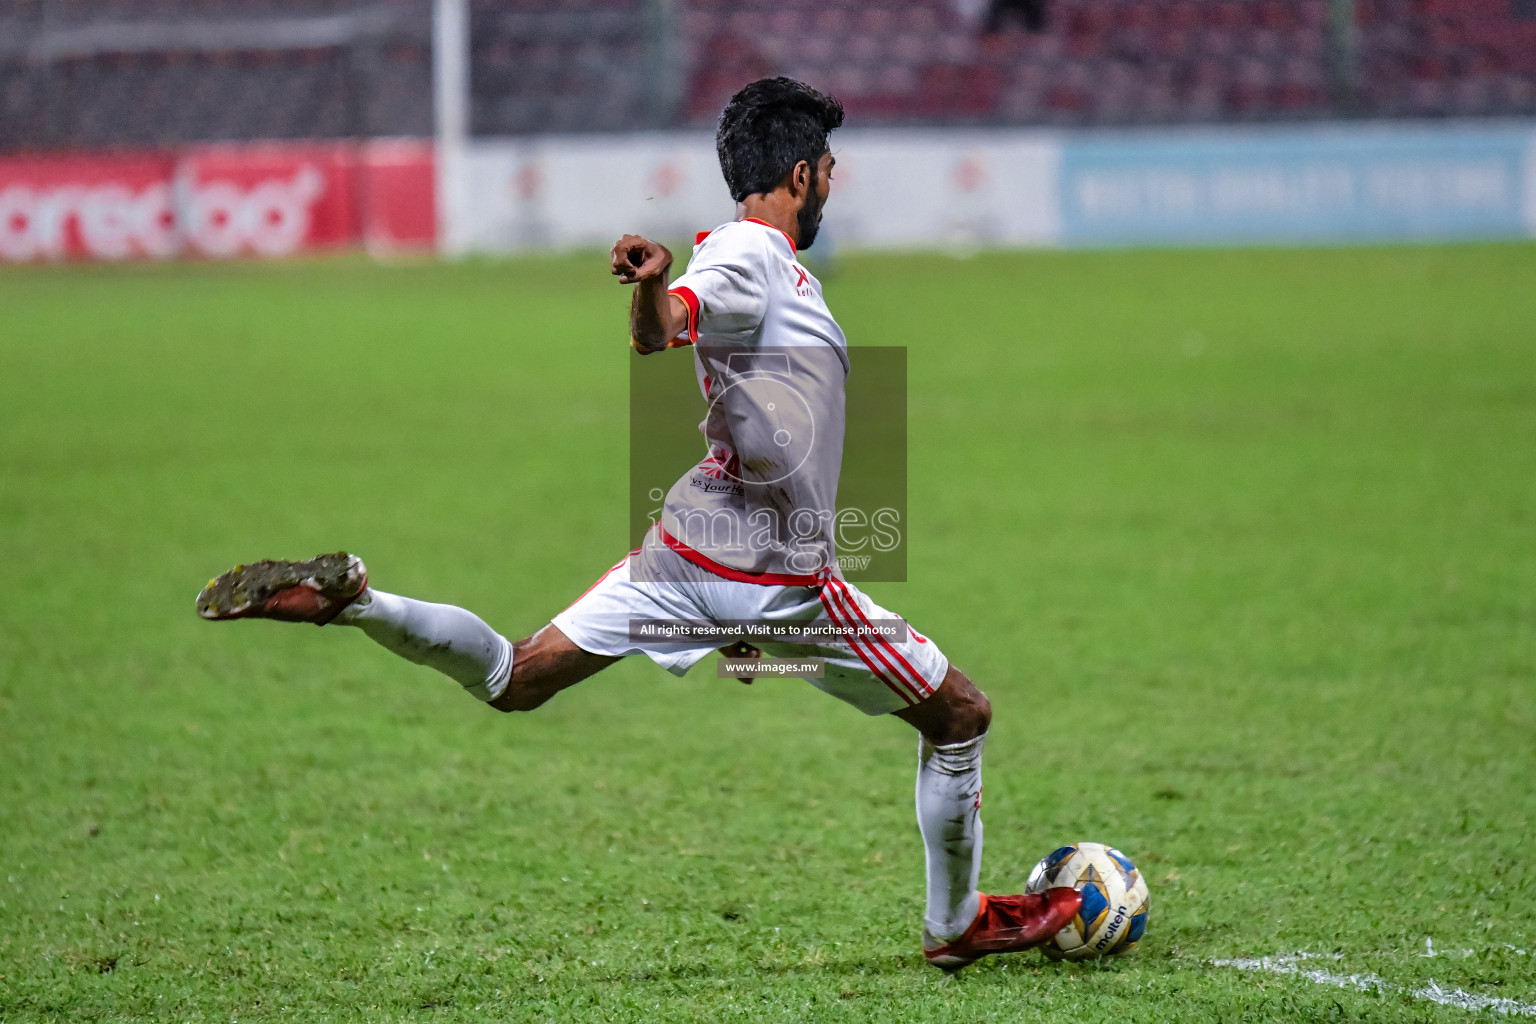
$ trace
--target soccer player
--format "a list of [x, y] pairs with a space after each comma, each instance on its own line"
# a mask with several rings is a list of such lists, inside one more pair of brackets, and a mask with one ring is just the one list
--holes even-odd
[[927, 897], [921, 945], [930, 963], [953, 971], [989, 954], [1022, 950], [1047, 943], [1079, 911], [1080, 895], [1065, 886], [1037, 894], [993, 896], [979, 892], [981, 760], [992, 711], [986, 696], [930, 641], [843, 579], [836, 562], [834, 526], [849, 351], [816, 281], [796, 258], [815, 241], [835, 162], [827, 138], [844, 120], [841, 103], [791, 79], [754, 81], [734, 96], [721, 115], [716, 138], [720, 165], [741, 218], [699, 236], [686, 273], [669, 284], [672, 253], [652, 240], [625, 234], [611, 250], [611, 272], [634, 289], [630, 320], [631, 345], [643, 355], [691, 345], [695, 372], [711, 410], [701, 428], [710, 446], [706, 457], [675, 484], [646, 539], [533, 637], [511, 643], [470, 611], [372, 589], [362, 560], [342, 552], [304, 562], [264, 561], [237, 567], [210, 582], [197, 598], [198, 614], [214, 621], [251, 617], [355, 627], [396, 654], [446, 674], [496, 710], [526, 712], [626, 655], [643, 653], [679, 676], [716, 649], [718, 640], [670, 634], [636, 637], [633, 624], [668, 620], [836, 627], [812, 641], [746, 637], [722, 653], [819, 658], [825, 674], [807, 681], [871, 715], [893, 714], [920, 732], [916, 811], [926, 854]]

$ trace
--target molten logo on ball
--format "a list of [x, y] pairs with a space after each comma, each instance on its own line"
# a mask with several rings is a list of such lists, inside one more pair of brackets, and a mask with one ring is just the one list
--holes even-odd
[[1087, 959], [1124, 953], [1133, 948], [1145, 933], [1151, 903], [1147, 887], [1137, 867], [1121, 852], [1102, 844], [1083, 842], [1057, 849], [1037, 864], [1029, 878], [1026, 892], [1039, 892], [1052, 887], [1069, 886], [1079, 890], [1083, 903], [1077, 915], [1043, 950], [1052, 959]]

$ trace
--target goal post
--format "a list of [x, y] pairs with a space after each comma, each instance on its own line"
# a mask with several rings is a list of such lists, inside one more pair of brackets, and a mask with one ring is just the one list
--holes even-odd
[[[618, 0], [595, 7], [569, 4], [498, 5], [459, 0], [431, 0], [431, 45], [438, 253], [451, 259], [485, 247], [486, 236], [497, 234], [492, 222], [521, 215], [501, 209], [523, 192], [535, 191], [544, 166], [534, 157], [549, 140], [628, 138], [677, 130], [686, 108], [687, 48], [680, 31], [684, 0]], [[523, 154], [511, 183], [504, 167], [513, 152]]]
[[470, 55], [469, 0], [434, 0], [432, 38], [434, 131], [436, 144], [435, 185], [439, 254], [450, 257], [461, 255], [465, 250], [461, 229], [465, 197], [461, 196], [463, 175], [461, 171], [469, 135], [470, 101]]

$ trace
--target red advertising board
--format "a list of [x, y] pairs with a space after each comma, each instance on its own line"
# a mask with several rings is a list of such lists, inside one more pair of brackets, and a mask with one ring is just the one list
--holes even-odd
[[430, 250], [436, 239], [432, 144], [411, 139], [374, 142], [303, 144], [273, 143], [207, 146], [166, 153], [113, 153], [0, 158], [0, 261], [269, 257], [339, 250], [363, 245], [380, 254]]
[[364, 213], [362, 225], [363, 240], [369, 252], [379, 256], [433, 250], [437, 239], [437, 215], [435, 203], [435, 164], [433, 143], [422, 140], [376, 140], [364, 144], [361, 150], [362, 190], [360, 206]]

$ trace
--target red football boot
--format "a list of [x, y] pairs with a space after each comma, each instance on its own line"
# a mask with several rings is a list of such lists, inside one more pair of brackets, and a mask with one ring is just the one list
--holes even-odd
[[196, 606], [199, 616], [211, 620], [227, 620], [251, 617], [326, 625], [363, 593], [367, 586], [367, 570], [361, 559], [344, 551], [301, 562], [268, 560], [239, 566], [210, 581], [197, 597]]
[[981, 907], [977, 917], [961, 937], [946, 944], [939, 944], [925, 932], [923, 946], [925, 955], [929, 962], [946, 971], [955, 971], [987, 955], [1032, 949], [1046, 944], [1074, 918], [1083, 900], [1078, 890], [1068, 887], [1054, 887], [1037, 894], [994, 896], [980, 894]]

